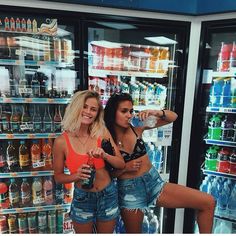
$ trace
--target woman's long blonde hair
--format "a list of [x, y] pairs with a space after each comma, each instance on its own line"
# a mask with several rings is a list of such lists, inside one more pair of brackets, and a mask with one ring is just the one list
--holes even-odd
[[80, 91], [75, 93], [72, 98], [71, 102], [67, 105], [65, 113], [62, 122], [62, 126], [63, 130], [68, 131], [74, 133], [79, 130], [79, 129], [81, 125], [81, 112], [87, 99], [90, 98], [94, 98], [97, 100], [99, 108], [97, 116], [93, 123], [91, 124], [89, 128], [90, 134], [92, 137], [97, 137], [102, 135], [105, 131], [105, 127], [104, 118], [103, 120], [104, 113], [102, 105], [100, 101], [100, 97], [98, 93], [94, 91], [86, 90], [82, 91]]

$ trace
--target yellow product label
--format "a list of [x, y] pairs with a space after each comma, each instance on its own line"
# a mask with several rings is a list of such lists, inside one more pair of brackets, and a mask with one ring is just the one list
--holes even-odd
[[25, 155], [20, 154], [19, 156], [19, 160], [20, 166], [29, 166], [30, 165], [30, 161], [29, 154], [23, 154]]

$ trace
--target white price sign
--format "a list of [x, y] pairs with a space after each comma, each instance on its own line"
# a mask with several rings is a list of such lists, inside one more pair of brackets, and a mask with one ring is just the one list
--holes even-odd
[[69, 234], [74, 233], [74, 231], [72, 221], [69, 216], [69, 213], [65, 213], [64, 215], [63, 228], [63, 233], [65, 234]]

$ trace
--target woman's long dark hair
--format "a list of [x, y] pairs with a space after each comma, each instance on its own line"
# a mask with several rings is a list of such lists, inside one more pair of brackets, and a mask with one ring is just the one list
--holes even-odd
[[119, 104], [124, 101], [129, 101], [133, 103], [132, 97], [127, 93], [114, 93], [109, 99], [104, 110], [104, 119], [106, 126], [110, 132], [115, 142], [117, 141], [116, 138], [114, 126], [116, 122], [115, 120], [116, 116], [116, 112]]

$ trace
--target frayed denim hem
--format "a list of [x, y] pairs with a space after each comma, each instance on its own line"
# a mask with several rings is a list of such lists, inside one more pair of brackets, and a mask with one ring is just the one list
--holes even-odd
[[124, 210], [122, 209], [129, 211], [137, 213], [137, 211], [142, 211], [140, 212], [146, 213], [147, 212], [149, 208], [148, 207], [142, 208], [136, 208], [132, 209], [130, 208], [120, 207], [121, 210]]

